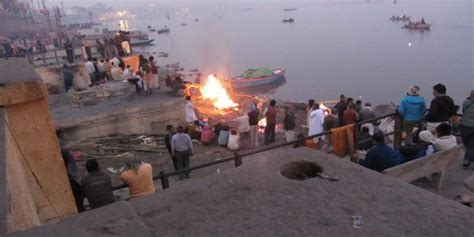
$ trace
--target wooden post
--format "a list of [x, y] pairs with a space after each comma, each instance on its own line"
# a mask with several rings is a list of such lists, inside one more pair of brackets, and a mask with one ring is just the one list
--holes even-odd
[[359, 123], [357, 122], [355, 122], [354, 127], [354, 151], [357, 151], [358, 145], [358, 141], [357, 139], [359, 131]]
[[402, 142], [402, 123], [400, 115], [397, 112], [394, 117], [394, 149], [400, 149]]
[[235, 167], [237, 167], [241, 166], [243, 162], [242, 161], [242, 157], [240, 157], [240, 156], [237, 152], [235, 153], [234, 154], [234, 159]]
[[446, 172], [444, 168], [441, 172], [434, 173], [431, 177], [432, 181], [432, 187], [438, 189], [436, 190], [440, 190], [442, 186], [442, 184], [444, 180], [445, 172]]
[[54, 53], [57, 65], [59, 65], [59, 60], [56, 49], [54, 49]]
[[163, 172], [165, 171], [160, 171], [160, 179], [162, 184], [162, 188], [164, 189], [168, 189], [170, 187], [169, 182], [168, 176]]

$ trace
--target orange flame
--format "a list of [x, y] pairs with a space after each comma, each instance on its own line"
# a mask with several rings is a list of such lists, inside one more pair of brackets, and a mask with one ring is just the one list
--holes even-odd
[[202, 96], [204, 99], [208, 99], [212, 101], [215, 108], [220, 109], [224, 109], [236, 107], [239, 105], [230, 99], [226, 89], [222, 86], [218, 79], [212, 75], [209, 75], [206, 84], [201, 88], [201, 92]]

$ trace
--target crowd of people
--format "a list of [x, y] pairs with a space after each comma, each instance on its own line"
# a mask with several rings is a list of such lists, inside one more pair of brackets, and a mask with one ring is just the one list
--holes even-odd
[[[105, 58], [100, 60], [97, 58], [87, 58], [87, 60], [84, 64], [85, 71], [87, 72], [90, 79], [87, 83], [90, 87], [109, 81], [120, 81], [127, 82], [134, 85], [137, 93], [143, 92], [146, 94], [151, 94], [153, 89], [159, 89], [160, 87], [158, 72], [159, 68], [153, 56], [150, 56], [147, 60], [143, 55], [139, 55], [139, 68], [136, 69], [130, 65], [126, 65], [124, 61], [121, 57], [115, 57], [111, 59]], [[71, 66], [64, 64], [63, 67], [63, 77], [65, 84], [65, 88], [66, 92], [73, 87], [73, 77], [74, 75]]]
[[[311, 99], [307, 103], [307, 134], [295, 135], [296, 121], [294, 112], [288, 107], [279, 108], [276, 101], [272, 99], [261, 111], [256, 104], [252, 103], [242, 110], [241, 114], [230, 123], [209, 124], [208, 120], [201, 117], [198, 109], [191, 100], [191, 96], [187, 96], [184, 106], [185, 114], [185, 124], [175, 127], [169, 124], [166, 128], [167, 133], [164, 140], [175, 170], [178, 171], [190, 168], [191, 158], [194, 154], [193, 140], [198, 140], [204, 146], [215, 144], [225, 147], [232, 151], [257, 148], [259, 144], [259, 129], [264, 125], [263, 136], [263, 145], [270, 145], [276, 141], [275, 130], [280, 120], [283, 124], [284, 139], [288, 141], [315, 136], [311, 141], [314, 147], [322, 149], [331, 145], [330, 135], [325, 134], [335, 128], [351, 125], [357, 122], [357, 149], [366, 151], [366, 155], [357, 162], [367, 168], [380, 172], [391, 167], [416, 159], [421, 159], [434, 153], [450, 149], [458, 145], [452, 129], [458, 126], [466, 149], [464, 166], [468, 167], [474, 160], [474, 89], [462, 105], [463, 116], [460, 120], [455, 119], [457, 108], [452, 100], [446, 93], [446, 87], [440, 83], [433, 87], [433, 98], [428, 109], [418, 86], [413, 85], [408, 88], [406, 96], [401, 99], [397, 111], [402, 120], [405, 137], [402, 147], [397, 150], [388, 145], [370, 102], [363, 103], [341, 95], [340, 100], [333, 108], [327, 108]], [[111, 193], [110, 177], [100, 171], [97, 161], [90, 160], [85, 164], [89, 174], [72, 190], [80, 190], [77, 201], [86, 197], [93, 208], [111, 203], [114, 199]], [[129, 187], [131, 199], [155, 192], [152, 167], [133, 156], [128, 156], [125, 161], [126, 171], [121, 174], [122, 179]], [[191, 171], [179, 174], [179, 179], [189, 179]], [[264, 124], [259, 124], [263, 120]]]

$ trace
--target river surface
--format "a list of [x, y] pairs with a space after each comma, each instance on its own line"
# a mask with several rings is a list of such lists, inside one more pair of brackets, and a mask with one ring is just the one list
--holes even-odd
[[[165, 25], [172, 30], [169, 35], [159, 35], [150, 31], [150, 38], [155, 38], [155, 45], [138, 50], [150, 52], [168, 51], [169, 59], [158, 58], [161, 64], [179, 62], [188, 69], [197, 68], [206, 73], [217, 73], [221, 75], [239, 75], [247, 69], [256, 67], [287, 68], [286, 83], [272, 91], [271, 96], [278, 99], [297, 101], [306, 101], [310, 98], [321, 100], [336, 99], [341, 94], [376, 103], [398, 103], [411, 83], [421, 86], [423, 95], [428, 101], [432, 99], [431, 88], [435, 83], [444, 83], [457, 105], [474, 89], [473, 60], [473, 2], [469, 0], [448, 0], [444, 1], [420, 0], [400, 0], [395, 4], [391, 1], [283, 3], [245, 3], [199, 4], [161, 7], [153, 5], [143, 10], [143, 14], [135, 12], [137, 18], [128, 20], [130, 28], [146, 30], [147, 24], [159, 29]], [[409, 15], [415, 20], [423, 18], [433, 26], [430, 31], [414, 31], [401, 28], [404, 23], [389, 21], [391, 15]], [[296, 21], [292, 24], [283, 24], [281, 19], [291, 17]], [[283, 11], [284, 8], [297, 8], [297, 11]], [[169, 11], [170, 19], [166, 19]], [[187, 26], [180, 25], [187, 22]]]

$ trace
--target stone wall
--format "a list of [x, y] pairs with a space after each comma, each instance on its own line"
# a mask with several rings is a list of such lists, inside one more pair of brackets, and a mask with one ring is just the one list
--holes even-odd
[[[8, 232], [24, 229], [73, 214], [77, 212], [64, 163], [61, 157], [60, 150], [48, 107], [46, 87], [30, 65], [23, 59], [12, 59], [8, 60], [0, 60], [0, 72], [3, 76], [0, 80], [0, 98], [1, 116], [0, 124], [2, 133], [0, 158], [6, 165], [6, 175], [1, 177], [0, 183], [2, 186], [6, 185], [7, 201], [0, 203], [3, 210], [6, 206], [8, 211], [5, 216], [0, 217], [0, 221], [6, 220], [7, 224], [1, 223], [0, 227], [7, 226]], [[5, 232], [5, 228], [1, 232]]]
[[165, 134], [166, 125], [171, 124], [175, 126], [183, 123], [184, 113], [184, 98], [174, 98], [169, 100], [157, 103], [153, 105], [133, 107], [123, 108], [117, 111], [106, 113], [99, 113], [94, 115], [81, 118], [70, 118], [56, 121], [57, 128], [63, 131], [68, 140], [81, 140], [93, 137], [107, 136], [114, 134], [122, 134], [126, 135], [135, 134], [149, 135], [156, 134]]

